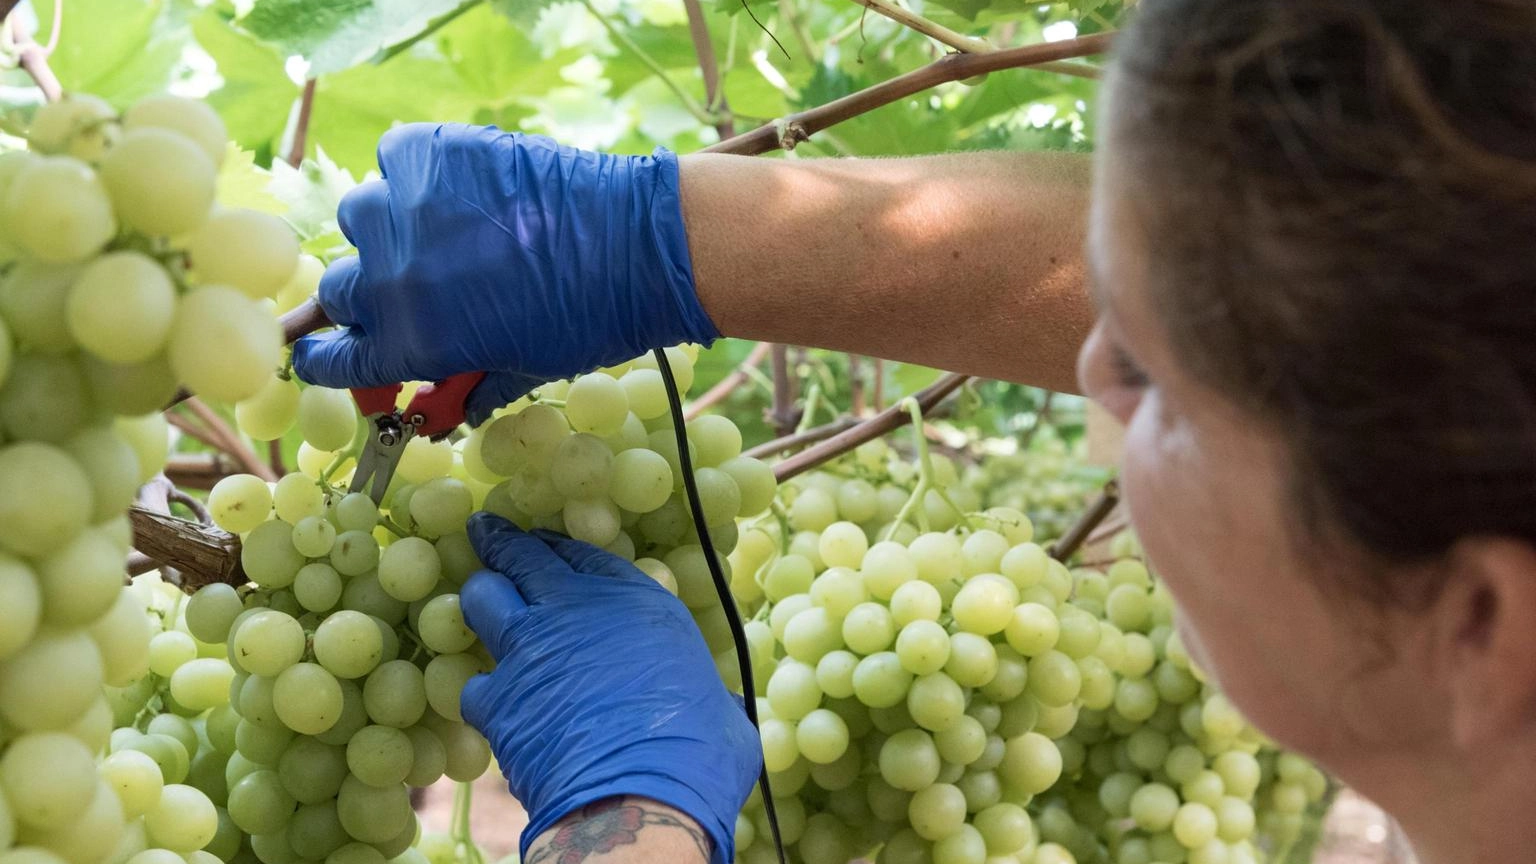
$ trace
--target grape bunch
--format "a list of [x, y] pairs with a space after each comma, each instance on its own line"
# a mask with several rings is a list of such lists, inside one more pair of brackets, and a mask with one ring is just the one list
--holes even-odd
[[[360, 420], [349, 393], [282, 382], [298, 395], [292, 400], [241, 403], [240, 423], [279, 435], [296, 426], [304, 440], [299, 471], [270, 484], [250, 474], [225, 477], [208, 494], [209, 511], [217, 526], [241, 536], [241, 562], [247, 586], [207, 585], [177, 607], [158, 611], [167, 625], [148, 643], [151, 676], [125, 690], [110, 760], [156, 760], [165, 782], [185, 784], [208, 798], [217, 828], [205, 851], [228, 862], [372, 864], [453, 857], [453, 838], [422, 837], [407, 791], [445, 778], [468, 782], [484, 773], [492, 757], [484, 737], [463, 722], [459, 696], [469, 677], [491, 669], [492, 660], [462, 619], [458, 588], [481, 566], [465, 534], [466, 520], [477, 509], [492, 510], [524, 526], [561, 530], [620, 554], [684, 599], [696, 615], [724, 674], [739, 679], [730, 637], [681, 488], [677, 447], [660, 370], [650, 357], [542, 387], [456, 442], [411, 439], [380, 508], [365, 494], [346, 492]], [[700, 416], [685, 429], [711, 535], [724, 554], [736, 545], [736, 518], [766, 511], [776, 492], [771, 469], [741, 454], [741, 434], [727, 419]], [[668, 352], [681, 390], [691, 381], [693, 348]]]
[[[882, 864], [1252, 864], [1288, 840], [1326, 790], [1325, 778], [1302, 759], [1274, 750], [1198, 675], [1173, 629], [1173, 603], [1123, 539], [1118, 560], [1104, 569], [1069, 569], [1036, 544], [1030, 519], [1010, 507], [968, 511], [981, 492], [957, 486], [953, 463], [925, 452], [910, 465], [876, 442], [786, 486], [783, 518], [748, 522], [732, 559], [736, 592], [756, 613], [747, 625], [768, 771], [784, 839], [798, 863], [835, 864], [874, 854]], [[756, 795], [737, 821], [738, 858], [746, 864], [769, 864], [775, 857], [764, 808]]]
[[[143, 596], [123, 589], [124, 563], [132, 538], [126, 511], [137, 490], [165, 464], [169, 431], [158, 411], [181, 385], [222, 398], [244, 398], [278, 366], [281, 337], [265, 297], [284, 287], [297, 268], [298, 242], [281, 219], [215, 206], [217, 167], [228, 145], [219, 118], [203, 104], [173, 97], [148, 97], [121, 114], [90, 96], [74, 96], [38, 109], [28, 134], [28, 150], [0, 154], [0, 447], [0, 751], [0, 859], [9, 864], [95, 864], [144, 853], [138, 864], [193, 855], [214, 837], [213, 808], [206, 796], [181, 782], [197, 752], [185, 734], [179, 763], [161, 738], [135, 751], [118, 732], [135, 684], [151, 673], [153, 620]], [[216, 671], [199, 661], [175, 681], [176, 696], [196, 705], [222, 686]], [[97, 759], [107, 749], [136, 753]]]

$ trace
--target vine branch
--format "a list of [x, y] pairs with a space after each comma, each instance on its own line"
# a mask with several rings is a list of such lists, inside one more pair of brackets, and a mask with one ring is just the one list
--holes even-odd
[[789, 115], [772, 123], [705, 148], [703, 152], [757, 155], [777, 149], [791, 150], [814, 134], [846, 120], [944, 83], [958, 81], [996, 71], [1033, 66], [1103, 53], [1110, 45], [1115, 33], [1105, 32], [1061, 41], [1037, 44], [979, 54], [951, 54], [925, 66], [817, 107]]
[[996, 47], [986, 40], [965, 35], [936, 23], [925, 17], [897, 5], [889, 0], [852, 0], [856, 3], [915, 31], [964, 53], [980, 54], [995, 51]]
[[1098, 497], [1090, 504], [1088, 508], [1062, 537], [1047, 550], [1050, 556], [1060, 561], [1065, 561], [1080, 548], [1097, 526], [1114, 510], [1120, 499], [1117, 481], [1111, 480], [1106, 483]]
[[245, 441], [239, 436], [219, 414], [200, 400], [194, 397], [187, 400], [185, 405], [202, 423], [209, 431], [217, 443], [215, 447], [236, 459], [247, 472], [268, 481], [278, 480], [270, 465], [263, 461]]
[[307, 138], [317, 83], [317, 79], [311, 77], [306, 80], [301, 97], [298, 116], [295, 123], [295, 127], [286, 161], [291, 167], [298, 168], [302, 163], [307, 145]]
[[[873, 417], [776, 464], [774, 470], [776, 478], [781, 482], [822, 464], [869, 441], [882, 436], [908, 422], [909, 416], [904, 400]], [[911, 397], [917, 409], [925, 415], [968, 380], [969, 376], [958, 373], [947, 373], [938, 380]]]
[[725, 399], [737, 388], [752, 378], [750, 370], [754, 370], [770, 352], [771, 343], [758, 343], [734, 370], [690, 403], [685, 412], [685, 419], [692, 420]]
[[830, 438], [857, 425], [859, 421], [852, 417], [843, 417], [826, 424], [771, 440], [744, 451], [743, 455], [761, 459], [813, 444]]
[[18, 52], [17, 59], [21, 68], [28, 73], [49, 102], [57, 102], [62, 96], [63, 90], [60, 82], [48, 63], [48, 49], [35, 41], [29, 28], [19, 17], [7, 17], [12, 36]]
[[778, 435], [783, 436], [791, 434], [798, 423], [794, 408], [794, 382], [789, 373], [788, 354], [788, 346], [781, 344], [774, 344], [771, 349], [772, 359], [773, 399], [768, 419]]
[[735, 135], [734, 120], [720, 82], [720, 73], [716, 54], [700, 0], [683, 0], [688, 22], [690, 34], [698, 60], [704, 84], [707, 110], [714, 113], [716, 119], [713, 125], [722, 141]]

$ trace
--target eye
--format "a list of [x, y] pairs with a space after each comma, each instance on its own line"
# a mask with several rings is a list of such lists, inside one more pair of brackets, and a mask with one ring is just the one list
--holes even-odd
[[1128, 354], [1119, 345], [1109, 344], [1109, 360], [1117, 383], [1122, 386], [1130, 388], [1145, 388], [1150, 382], [1148, 377]]

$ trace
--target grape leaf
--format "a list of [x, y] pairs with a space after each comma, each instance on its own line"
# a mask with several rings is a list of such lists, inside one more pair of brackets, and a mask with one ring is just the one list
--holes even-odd
[[[173, 20], [161, 20], [165, 5], [161, 0], [70, 0], [64, 3], [57, 48], [48, 60], [65, 90], [96, 94], [121, 109], [144, 96], [165, 90], [189, 37], [186, 28]], [[43, 44], [49, 40], [52, 23], [51, 17], [43, 14], [36, 40]]]
[[267, 191], [289, 207], [285, 216], [302, 238], [311, 239], [337, 231], [336, 211], [342, 197], [358, 184], [351, 173], [331, 160], [324, 150], [320, 148], [314, 158], [306, 160], [296, 169], [281, 161], [274, 161]]
[[199, 44], [216, 62], [223, 86], [209, 95], [208, 102], [221, 114], [231, 139], [243, 147], [252, 148], [273, 144], [281, 135], [294, 99], [299, 95], [299, 87], [286, 75], [283, 59], [274, 49], [244, 32], [212, 9], [193, 21], [192, 30]]
[[271, 43], [284, 55], [301, 55], [309, 61], [312, 77], [339, 71], [369, 60], [383, 60], [448, 22], [481, 0], [258, 0], [239, 23], [258, 38]]
[[228, 147], [217, 178], [217, 188], [218, 200], [222, 206], [253, 209], [277, 215], [286, 215], [288, 206], [268, 190], [273, 178], [271, 173], [256, 165], [253, 151], [244, 150], [232, 143]]

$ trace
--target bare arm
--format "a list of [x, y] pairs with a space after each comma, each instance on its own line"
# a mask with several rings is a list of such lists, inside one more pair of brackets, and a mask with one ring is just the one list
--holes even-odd
[[624, 796], [595, 802], [564, 817], [531, 843], [525, 864], [649, 864], [654, 861], [669, 864], [708, 864], [711, 850], [711, 841], [689, 816], [671, 807], [646, 798]]
[[1074, 154], [975, 153], [895, 159], [775, 160], [723, 155], [695, 155], [681, 161], [684, 210], [699, 297], [725, 335], [842, 350], [1075, 392], [1075, 356], [1093, 321], [1082, 256], [1088, 197], [1089, 159]]

